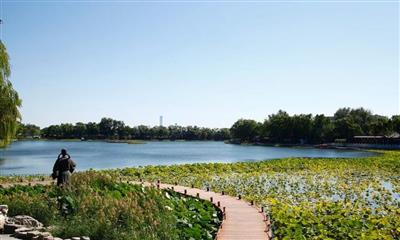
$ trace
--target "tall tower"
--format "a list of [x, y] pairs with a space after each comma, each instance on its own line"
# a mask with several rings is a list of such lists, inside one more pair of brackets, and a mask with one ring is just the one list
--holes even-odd
[[161, 128], [163, 125], [163, 116], [160, 116], [159, 120], [159, 124]]

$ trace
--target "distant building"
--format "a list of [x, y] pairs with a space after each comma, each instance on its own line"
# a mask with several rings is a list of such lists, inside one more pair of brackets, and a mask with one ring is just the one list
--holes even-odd
[[373, 136], [355, 136], [348, 142], [358, 144], [400, 144], [400, 138], [397, 136]]
[[162, 127], [163, 125], [163, 116], [160, 116], [159, 121], [159, 126]]
[[398, 133], [395, 133], [388, 136], [355, 136], [349, 139], [335, 139], [335, 143], [327, 144], [334, 147], [347, 148], [352, 148], [381, 149], [400, 149], [400, 138]]

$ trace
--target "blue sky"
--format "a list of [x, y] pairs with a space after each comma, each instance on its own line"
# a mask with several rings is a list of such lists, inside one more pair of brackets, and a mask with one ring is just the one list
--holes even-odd
[[261, 121], [268, 115], [282, 109], [292, 113], [321, 113], [332, 115], [337, 108], [345, 106], [367, 108], [378, 114], [388, 115], [399, 114], [399, 4], [395, 2], [294, 2], [210, 2], [197, 2], [67, 1], [2, 1], [2, 39], [8, 48], [12, 66], [12, 80], [23, 101], [22, 113], [24, 122], [45, 126], [62, 122], [97, 121], [104, 116], [121, 120], [130, 125], [157, 125], [160, 114], [164, 116], [164, 124], [195, 125], [213, 127], [228, 127], [239, 118], [251, 118]]

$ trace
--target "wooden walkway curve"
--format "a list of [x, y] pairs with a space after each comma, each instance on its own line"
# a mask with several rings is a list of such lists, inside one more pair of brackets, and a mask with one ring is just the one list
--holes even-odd
[[[194, 197], [198, 197], [205, 200], [210, 201], [224, 212], [224, 219], [217, 234], [217, 240], [267, 240], [272, 239], [272, 233], [269, 227], [270, 225], [269, 219], [265, 219], [265, 214], [259, 209], [247, 202], [234, 197], [210, 191], [182, 186], [161, 183], [137, 182], [128, 181], [128, 183], [135, 184], [141, 184], [150, 187], [157, 187], [161, 189], [169, 189], [179, 193], [188, 195]], [[25, 182], [6, 184], [1, 184], [1, 187], [6, 188], [15, 185], [50, 185], [55, 183], [52, 181], [36, 181], [32, 182]]]
[[162, 189], [170, 189], [179, 193], [188, 195], [210, 201], [224, 212], [225, 216], [217, 235], [217, 240], [270, 240], [272, 235], [269, 229], [270, 224], [268, 219], [267, 221], [263, 212], [259, 209], [249, 203], [234, 197], [214, 192], [193, 188], [168, 184], [160, 183], [155, 184], [146, 182], [132, 182], [137, 184], [141, 184], [148, 186], [158, 187]]

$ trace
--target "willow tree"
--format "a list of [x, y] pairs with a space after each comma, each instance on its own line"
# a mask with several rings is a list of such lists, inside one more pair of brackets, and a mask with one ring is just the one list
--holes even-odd
[[9, 144], [14, 136], [17, 130], [18, 125], [18, 121], [21, 117], [20, 115], [19, 108], [22, 104], [17, 92], [13, 88], [12, 84], [9, 79], [11, 73], [9, 61], [9, 57], [4, 44], [0, 40], [0, 147], [3, 147]]

